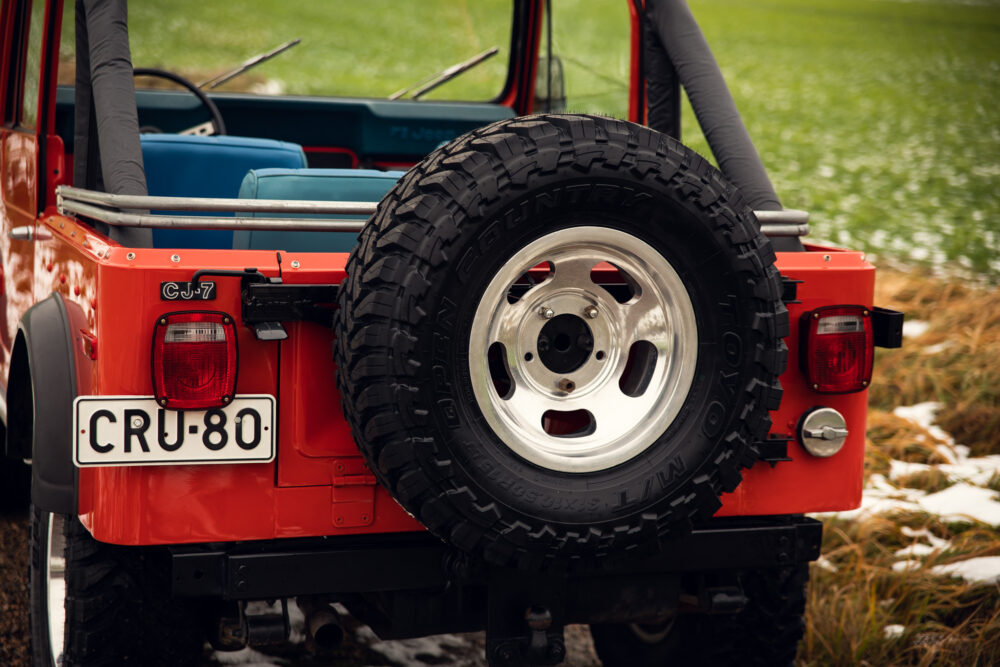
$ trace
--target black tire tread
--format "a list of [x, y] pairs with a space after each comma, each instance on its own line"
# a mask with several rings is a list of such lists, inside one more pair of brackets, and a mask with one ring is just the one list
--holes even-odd
[[[169, 566], [162, 551], [151, 547], [126, 547], [97, 542], [75, 516], [66, 516], [65, 521], [66, 605], [67, 631], [63, 665], [169, 665], [196, 664], [203, 651], [203, 613], [194, 602], [172, 600], [169, 596]], [[33, 657], [37, 665], [50, 665], [46, 627], [38, 620], [46, 618], [46, 602], [41, 594], [44, 590], [37, 578], [44, 577], [44, 563], [47, 535], [45, 513], [32, 506], [31, 536], [32, 622]]]

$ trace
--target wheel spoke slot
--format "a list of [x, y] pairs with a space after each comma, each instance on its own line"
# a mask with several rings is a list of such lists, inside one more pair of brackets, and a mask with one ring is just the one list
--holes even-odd
[[636, 281], [618, 266], [607, 262], [602, 262], [594, 267], [591, 272], [591, 281], [606, 291], [619, 303], [627, 303], [641, 293]]
[[520, 300], [530, 289], [544, 282], [553, 274], [554, 270], [553, 266], [551, 262], [544, 262], [523, 273], [508, 289], [507, 298], [508, 303], [513, 304]]
[[643, 340], [634, 342], [630, 348], [625, 368], [619, 380], [619, 387], [624, 394], [631, 397], [641, 396], [647, 389], [654, 372], [657, 358], [657, 351], [655, 346], [648, 341]]
[[547, 410], [542, 417], [542, 427], [549, 436], [568, 438], [588, 436], [596, 430], [596, 421], [593, 415], [587, 410], [581, 409], [572, 411]]
[[506, 348], [502, 343], [496, 342], [490, 346], [488, 353], [488, 366], [493, 385], [501, 399], [508, 399], [513, 395], [515, 386], [508, 365]]

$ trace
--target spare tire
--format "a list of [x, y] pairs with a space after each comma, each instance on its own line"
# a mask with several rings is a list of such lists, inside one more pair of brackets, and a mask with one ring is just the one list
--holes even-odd
[[605, 562], [625, 554], [652, 554], [670, 537], [718, 510], [720, 492], [733, 490], [758, 456], [756, 443], [766, 437], [781, 395], [778, 377], [785, 367], [788, 323], [771, 246], [738, 191], [704, 159], [666, 135], [624, 121], [584, 115], [546, 115], [500, 121], [448, 143], [408, 172], [380, 204], [350, 257], [340, 295], [335, 353], [344, 411], [360, 449], [379, 478], [403, 506], [443, 540], [492, 563], [529, 569]]

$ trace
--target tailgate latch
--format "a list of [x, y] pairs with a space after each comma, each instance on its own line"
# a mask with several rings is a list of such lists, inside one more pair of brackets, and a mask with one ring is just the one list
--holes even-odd
[[376, 479], [361, 457], [334, 459], [332, 474], [332, 516], [334, 525], [338, 528], [356, 527], [372, 525], [374, 518], [374, 506]]

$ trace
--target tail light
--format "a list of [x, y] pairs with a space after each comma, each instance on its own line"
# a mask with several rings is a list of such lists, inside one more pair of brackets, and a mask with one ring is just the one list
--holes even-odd
[[231, 317], [223, 313], [213, 312], [179, 312], [166, 315], [158, 319], [154, 332], [152, 355], [152, 373], [155, 398], [161, 406], [174, 409], [202, 409], [225, 406], [235, 395], [237, 372], [237, 347], [235, 326]]
[[862, 306], [830, 306], [816, 309], [803, 315], [800, 324], [800, 362], [808, 384], [814, 391], [825, 393], [848, 393], [860, 391], [868, 387], [872, 374], [874, 350], [873, 330], [870, 310]]

